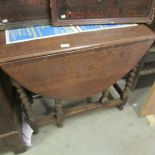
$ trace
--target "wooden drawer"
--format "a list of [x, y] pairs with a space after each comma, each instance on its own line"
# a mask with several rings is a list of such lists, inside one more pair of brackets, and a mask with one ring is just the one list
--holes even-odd
[[53, 23], [53, 24], [58, 25], [79, 24], [86, 24], [107, 23], [132, 23], [145, 22], [149, 22], [153, 19], [154, 9], [154, 0], [132, 0], [128, 1], [124, 0], [106, 0], [108, 1], [102, 0], [84, 0], [86, 1], [81, 0], [77, 1], [73, 0], [66, 0], [68, 1], [60, 0], [51, 0]]

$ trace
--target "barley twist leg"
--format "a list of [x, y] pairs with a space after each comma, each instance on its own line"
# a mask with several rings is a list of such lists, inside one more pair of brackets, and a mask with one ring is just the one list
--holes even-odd
[[59, 128], [63, 127], [64, 118], [64, 114], [61, 101], [59, 100], [55, 100], [55, 104], [56, 116], [56, 123]]
[[138, 65], [137, 65], [130, 71], [129, 76], [127, 79], [127, 80], [123, 93], [121, 97], [122, 101], [123, 101], [121, 105], [118, 106], [119, 111], [120, 110], [123, 110], [124, 105], [126, 104], [128, 100], [128, 96], [129, 92], [130, 91], [132, 86], [135, 79], [138, 68]]
[[33, 113], [30, 101], [27, 95], [21, 85], [14, 81], [12, 81], [13, 86], [16, 88], [17, 93], [19, 96], [19, 98], [21, 102], [22, 107], [25, 113], [27, 120], [29, 124], [32, 128], [34, 132], [32, 133], [37, 134], [39, 132], [38, 128], [36, 124], [36, 120], [33, 114]]

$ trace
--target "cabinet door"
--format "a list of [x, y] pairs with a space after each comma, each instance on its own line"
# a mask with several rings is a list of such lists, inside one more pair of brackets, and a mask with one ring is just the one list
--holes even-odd
[[0, 138], [1, 138], [6, 134], [14, 130], [12, 124], [12, 123], [8, 117], [7, 112], [7, 111], [3, 109], [2, 104], [1, 102], [0, 105]]
[[0, 138], [4, 136], [3, 135], [12, 131], [15, 131], [15, 128], [13, 122], [13, 114], [11, 110], [11, 107], [7, 99], [6, 94], [5, 94], [3, 89], [1, 85], [0, 86]]
[[51, 0], [52, 12], [52, 17], [53, 24], [58, 25], [80, 24], [87, 24], [108, 23], [129, 23], [148, 22], [152, 20], [153, 18], [154, 10], [153, 6], [155, 5], [155, 1], [153, 0], [132, 0], [128, 1], [124, 0], [84, 0], [86, 1], [80, 0]]
[[[18, 116], [16, 112], [11, 106], [10, 102], [10, 98], [8, 98], [6, 91], [5, 92], [1, 84], [1, 75], [0, 77], [0, 150], [4, 151], [10, 149], [15, 153], [17, 154], [22, 153], [26, 151], [26, 147], [23, 140], [22, 135], [21, 123], [19, 120]], [[3, 82], [4, 84], [4, 81]]]
[[0, 29], [4, 29], [8, 27], [18, 27], [22, 26], [43, 24], [49, 23], [50, 18], [50, 0], [0, 0]]

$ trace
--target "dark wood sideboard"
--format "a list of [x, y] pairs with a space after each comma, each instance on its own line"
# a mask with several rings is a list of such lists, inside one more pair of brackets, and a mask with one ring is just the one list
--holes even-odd
[[80, 0], [51, 0], [52, 24], [57, 25], [68, 25], [72, 24], [74, 25], [89, 24], [93, 24], [114, 23], [144, 23], [148, 22], [148, 23], [152, 21], [154, 17], [155, 7], [155, 1], [153, 0], [132, 0], [128, 1], [124, 0], [106, 0], [108, 1], [102, 0], [84, 0], [86, 1]]
[[48, 0], [0, 0], [0, 30], [6, 29], [10, 28], [23, 27], [34, 25], [41, 25], [48, 24], [51, 22], [50, 7], [50, 1]]
[[42, 25], [46, 24], [63, 25], [91, 24], [116, 23], [151, 23], [154, 17], [155, 7], [155, 0], [132, 0], [128, 1], [124, 0], [106, 0], [108, 1], [102, 0], [73, 0], [0, 0], [0, 30], [18, 27], [23, 27], [33, 25]]
[[[11, 91], [8, 92], [7, 89], [9, 88], [8, 86], [6, 90], [4, 84], [2, 83], [6, 82], [6, 78], [3, 82], [3, 76], [0, 72], [0, 153], [2, 153], [4, 151], [10, 150], [10, 149], [15, 153], [21, 153], [25, 151], [26, 151], [26, 147], [24, 143], [22, 133], [21, 118], [19, 114], [22, 112], [16, 108], [18, 107], [21, 109], [19, 105], [14, 104], [14, 101], [11, 94], [10, 93]], [[14, 106], [16, 105], [16, 107]]]

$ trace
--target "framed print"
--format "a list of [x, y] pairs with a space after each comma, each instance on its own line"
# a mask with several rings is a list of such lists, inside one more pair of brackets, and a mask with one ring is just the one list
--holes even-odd
[[118, 23], [144, 23], [151, 22], [153, 19], [155, 10], [154, 5], [155, 7], [155, 0], [129, 0], [131, 1], [123, 0], [51, 0], [51, 8], [52, 20], [52, 24], [57, 25], [80, 25], [89, 24]]

